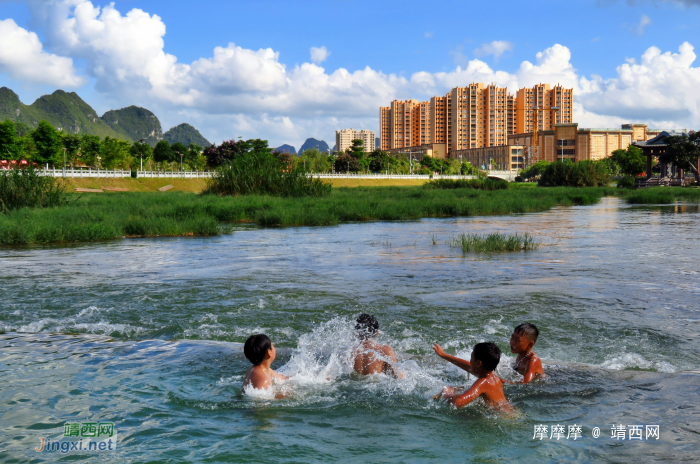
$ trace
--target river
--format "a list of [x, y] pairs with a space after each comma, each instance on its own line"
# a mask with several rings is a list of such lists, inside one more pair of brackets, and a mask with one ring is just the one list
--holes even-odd
[[[74, 246], [0, 249], [0, 360], [0, 461], [7, 462], [87, 462], [107, 459], [114, 462], [499, 462], [516, 459], [528, 462], [572, 461], [605, 462], [695, 460], [700, 452], [700, 275], [700, 205], [631, 206], [616, 198], [604, 198], [598, 205], [562, 208], [535, 214], [393, 222], [352, 223], [333, 227], [269, 229], [243, 227], [221, 237], [134, 239]], [[469, 385], [475, 379], [437, 357], [429, 347], [437, 341], [450, 353], [468, 358], [474, 343], [494, 340], [504, 352], [497, 373], [515, 381], [508, 343], [513, 328], [522, 322], [537, 323], [541, 334], [534, 349], [544, 361], [547, 377], [526, 385], [506, 385], [505, 394], [519, 412], [513, 417], [500, 416], [478, 402], [459, 410], [431, 399], [445, 385]], [[358, 377], [349, 373], [345, 360], [353, 343], [352, 320], [364, 311], [374, 314], [380, 322], [380, 340], [394, 347], [406, 378]], [[266, 332], [279, 350], [273, 367], [292, 377], [287, 399], [251, 398], [239, 393], [248, 363], [239, 346], [250, 334]], [[117, 449], [109, 455], [36, 452], [41, 437], [62, 438], [65, 422], [111, 422], [119, 433]], [[459, 233], [532, 232], [543, 245], [535, 251], [487, 255], [465, 254], [445, 243]], [[581, 437], [571, 436], [569, 426], [581, 426]], [[564, 436], [551, 435], [551, 427], [564, 427]], [[534, 434], [540, 425], [549, 428], [545, 436]], [[641, 441], [636, 439], [636, 426], [641, 425]]]

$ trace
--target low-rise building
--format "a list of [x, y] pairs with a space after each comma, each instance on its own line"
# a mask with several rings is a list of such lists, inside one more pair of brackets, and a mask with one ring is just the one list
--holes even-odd
[[494, 169], [503, 171], [508, 170], [508, 171], [522, 169], [525, 163], [524, 157], [525, 147], [516, 145], [500, 145], [502, 146], [452, 150], [449, 154], [449, 158], [454, 159], [458, 159], [462, 162], [467, 162], [476, 167], [481, 169], [485, 169], [490, 165], [495, 165]]
[[658, 129], [650, 129], [644, 124], [623, 124], [620, 129], [612, 128], [579, 128], [577, 123], [571, 124], [556, 124], [553, 130], [544, 130], [537, 133], [537, 149], [533, 144], [533, 133], [515, 134], [508, 136], [508, 144], [525, 147], [525, 161], [528, 165], [541, 160], [552, 161], [564, 159], [570, 159], [575, 161], [586, 160], [598, 160], [611, 156], [613, 151], [620, 149], [625, 149], [634, 142], [648, 140], [656, 136], [664, 130]]
[[412, 158], [412, 159], [420, 161], [426, 156], [427, 156], [439, 159], [443, 159], [447, 158], [446, 154], [447, 150], [446, 144], [442, 143], [431, 143], [410, 147], [396, 148], [384, 150], [391, 155], [398, 155], [403, 154]]

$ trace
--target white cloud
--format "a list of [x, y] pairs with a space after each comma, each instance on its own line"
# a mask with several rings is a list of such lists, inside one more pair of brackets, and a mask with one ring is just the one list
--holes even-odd
[[37, 35], [20, 27], [11, 19], [0, 20], [0, 73], [7, 73], [12, 79], [22, 82], [55, 86], [60, 87], [79, 87], [85, 83], [86, 79], [77, 75], [71, 58], [63, 57], [45, 52]]
[[425, 32], [424, 35], [425, 38], [431, 38], [433, 37], [433, 33], [431, 32]]
[[645, 27], [651, 24], [652, 22], [650, 18], [646, 15], [642, 15], [642, 16], [639, 23], [636, 27], [632, 29], [635, 33], [639, 35], [643, 35], [645, 31]]
[[311, 47], [310, 52], [311, 60], [314, 64], [318, 65], [324, 61], [329, 57], [330, 53], [325, 46], [319, 47], [321, 48], [315, 47]]
[[497, 41], [499, 40], [486, 44], [482, 44], [482, 46], [474, 50], [475, 56], [480, 57], [486, 56], [493, 55], [496, 60], [504, 53], [513, 49], [513, 43], [506, 41]]
[[[40, 28], [50, 50], [70, 58], [47, 54], [35, 34], [25, 31], [17, 46], [41, 58], [32, 72], [59, 87], [83, 83], [72, 67], [71, 57], [85, 63], [85, 72], [94, 78], [95, 88], [103, 95], [108, 95], [114, 107], [135, 104], [152, 109], [161, 119], [165, 128], [186, 121], [201, 129], [204, 135], [214, 141], [238, 136], [267, 138], [275, 146], [286, 142], [298, 145], [307, 137], [323, 138], [332, 145], [334, 130], [345, 127], [377, 129], [379, 106], [386, 106], [394, 99], [426, 99], [433, 95], [444, 95], [450, 88], [475, 82], [494, 83], [514, 90], [541, 82], [574, 87], [575, 119], [583, 126], [615, 126], [622, 122], [643, 122], [666, 127], [690, 127], [700, 125], [700, 68], [692, 66], [696, 56], [690, 43], [682, 44], [678, 53], [663, 52], [653, 46], [639, 59], [630, 58], [618, 67], [615, 77], [581, 76], [574, 67], [570, 50], [559, 43], [537, 53], [534, 62], [524, 61], [513, 73], [494, 69], [480, 59], [467, 60], [459, 47], [452, 54], [458, 66], [450, 72], [418, 72], [406, 77], [368, 68], [352, 71], [343, 68], [327, 71], [319, 65], [329, 54], [325, 47], [311, 49], [321, 51], [311, 62], [289, 67], [282, 63], [278, 52], [271, 49], [249, 50], [231, 43], [214, 49], [211, 55], [186, 64], [164, 51], [166, 26], [160, 17], [135, 9], [123, 15], [112, 5], [99, 9], [86, 0], [29, 0], [33, 27]], [[498, 40], [478, 49], [498, 57], [512, 48], [512, 44]], [[0, 44], [17, 36], [16, 25], [11, 21], [9, 29], [0, 31]], [[0, 47], [0, 66], [7, 66], [4, 60], [5, 47]], [[21, 83], [26, 77], [8, 71], [11, 77]]]

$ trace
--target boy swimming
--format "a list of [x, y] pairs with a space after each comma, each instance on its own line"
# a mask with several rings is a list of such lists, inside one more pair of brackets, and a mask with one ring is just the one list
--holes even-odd
[[539, 357], [532, 350], [537, 340], [539, 334], [539, 330], [534, 324], [528, 323], [523, 323], [516, 327], [511, 337], [510, 344], [511, 352], [517, 355], [516, 362], [513, 369], [524, 376], [522, 383], [524, 384], [532, 381], [535, 377], [544, 375], [542, 363]]
[[244, 345], [244, 353], [246, 357], [253, 365], [246, 374], [243, 384], [242, 391], [244, 392], [249, 387], [260, 390], [267, 390], [272, 384], [272, 378], [286, 380], [286, 376], [277, 373], [270, 367], [276, 356], [276, 351], [274, 346], [268, 336], [263, 334], [249, 336]]
[[501, 351], [496, 344], [490, 343], [479, 343], [475, 345], [469, 361], [446, 354], [437, 343], [432, 346], [435, 352], [442, 358], [478, 377], [477, 381], [467, 390], [461, 394], [457, 394], [456, 390], [462, 387], [445, 387], [441, 393], [432, 398], [436, 399], [443, 398], [455, 406], [460, 408], [472, 402], [482, 396], [487, 405], [509, 412], [513, 409], [504, 394], [502, 381], [494, 372], [500, 360]]
[[352, 352], [353, 367], [356, 372], [362, 375], [376, 374], [381, 373], [391, 375], [397, 378], [403, 377], [403, 375], [384, 359], [388, 359], [394, 363], [398, 363], [393, 350], [390, 346], [380, 344], [373, 340], [378, 333], [379, 326], [378, 322], [374, 316], [367, 314], [361, 314], [356, 321], [355, 329], [357, 337], [360, 341], [359, 345], [354, 348]]

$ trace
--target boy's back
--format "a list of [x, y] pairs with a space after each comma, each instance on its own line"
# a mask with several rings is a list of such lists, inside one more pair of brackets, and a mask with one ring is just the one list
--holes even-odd
[[387, 363], [385, 359], [389, 359], [394, 362], [397, 362], [392, 348], [386, 345], [380, 344], [371, 340], [365, 340], [353, 350], [352, 356], [354, 360], [353, 365], [354, 370], [360, 374], [365, 375], [383, 373], [393, 375], [393, 368]]

